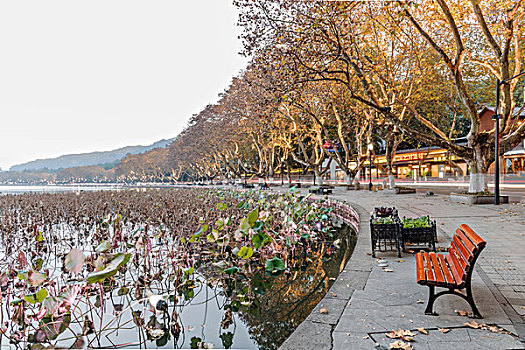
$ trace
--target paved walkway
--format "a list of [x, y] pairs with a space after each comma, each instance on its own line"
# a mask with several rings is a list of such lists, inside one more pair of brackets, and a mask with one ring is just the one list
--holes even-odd
[[[415, 335], [411, 344], [414, 349], [525, 349], [525, 212], [522, 204], [470, 206], [450, 203], [445, 195], [425, 196], [420, 194], [400, 195], [391, 195], [380, 192], [348, 191], [343, 188], [336, 188], [331, 198], [345, 201], [352, 205], [360, 214], [361, 227], [357, 245], [350, 260], [330, 291], [315, 309], [282, 346], [281, 349], [388, 349], [395, 339], [387, 338], [384, 334], [397, 329], [411, 330]], [[429, 288], [415, 284], [415, 257], [409, 253], [398, 259], [395, 252], [380, 253], [390, 266], [379, 268], [377, 260], [370, 256], [370, 242], [369, 221], [370, 213], [375, 206], [396, 206], [400, 215], [413, 217], [427, 215], [438, 221], [438, 246], [447, 247], [455, 230], [462, 223], [467, 223], [487, 241], [487, 246], [478, 260], [473, 278], [472, 286], [475, 302], [485, 319], [475, 321], [481, 324], [496, 325], [507, 332], [495, 332], [467, 327], [463, 324], [474, 320], [461, 315], [456, 311], [470, 311], [469, 304], [456, 296], [445, 296], [438, 298], [433, 308], [440, 316], [426, 316], [424, 312]], [[427, 335], [416, 330], [421, 327], [428, 331]], [[320, 308], [327, 308], [328, 314], [320, 313]]]

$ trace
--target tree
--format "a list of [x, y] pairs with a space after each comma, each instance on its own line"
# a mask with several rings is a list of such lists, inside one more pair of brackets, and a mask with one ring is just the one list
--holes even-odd
[[[438, 145], [465, 159], [472, 170], [470, 192], [487, 189], [486, 174], [494, 153], [490, 143], [493, 133], [480, 130], [476, 100], [488, 100], [487, 95], [479, 97], [479, 81], [489, 81], [491, 72], [505, 80], [510, 75], [512, 65], [515, 73], [521, 69], [521, 59], [523, 8], [521, 1], [485, 2], [469, 1], [469, 9], [464, 1], [449, 5], [443, 0], [416, 2], [311, 2], [277, 1], [254, 2], [238, 0], [237, 4], [242, 12], [240, 23], [246, 29], [243, 36], [247, 54], [262, 54], [272, 51], [271, 57], [280, 56], [303, 82], [333, 81], [345, 86], [349, 92], [350, 98], [375, 111], [390, 123], [409, 137], [431, 145]], [[502, 144], [512, 148], [525, 137], [525, 127], [510, 123], [513, 104], [511, 97], [516, 83], [505, 84], [503, 95]], [[443, 123], [443, 114], [451, 105], [457, 119], [458, 110], [470, 121], [467, 146], [460, 146], [455, 141], [457, 133], [449, 128], [458, 126], [454, 118], [444, 118], [450, 121]], [[430, 106], [429, 95], [446, 96]], [[453, 99], [448, 95], [452, 88], [456, 91]], [[460, 100], [460, 105], [448, 103]], [[491, 55], [499, 59], [491, 61]]]

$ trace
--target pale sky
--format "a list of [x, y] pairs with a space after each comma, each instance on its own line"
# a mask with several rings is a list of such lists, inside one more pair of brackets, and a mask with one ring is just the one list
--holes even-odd
[[174, 137], [181, 131], [192, 114], [198, 113], [209, 103], [217, 101], [217, 97], [246, 64], [247, 60], [237, 54], [241, 49], [240, 30], [236, 25], [237, 13], [230, 0], [34, 0], [14, 1], [0, 0], [0, 168], [7, 171], [10, 166], [40, 158], [48, 158], [66, 154], [109, 150], [129, 145], [150, 144], [161, 139]]

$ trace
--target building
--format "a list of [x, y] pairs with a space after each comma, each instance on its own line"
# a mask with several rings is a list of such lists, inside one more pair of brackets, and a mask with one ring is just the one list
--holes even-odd
[[[428, 177], [439, 178], [460, 177], [469, 174], [467, 162], [442, 148], [434, 146], [430, 147], [426, 147], [398, 149], [394, 157], [392, 166], [394, 175], [398, 178], [411, 178], [415, 179]], [[525, 175], [525, 139], [524, 142], [513, 149], [503, 150], [503, 155], [500, 168], [501, 174], [506, 175]], [[492, 107], [484, 107], [479, 113], [481, 122], [480, 129], [483, 131], [493, 132], [494, 126], [494, 121], [492, 118], [495, 109]], [[373, 157], [372, 166], [372, 178], [380, 178], [386, 176], [386, 157], [383, 153]], [[343, 174], [334, 164], [329, 174], [332, 180], [341, 180]], [[514, 119], [513, 122], [519, 125], [525, 122], [525, 110], [520, 112], [520, 108], [515, 108], [514, 115], [520, 113], [519, 117]], [[363, 178], [368, 179], [370, 170], [368, 160], [366, 160], [362, 173]], [[462, 138], [455, 141], [459, 144], [466, 144], [466, 138]], [[494, 164], [493, 163], [488, 172], [494, 174]]]
[[[525, 175], [525, 139], [524, 142], [513, 149], [502, 149], [503, 153], [503, 159], [500, 168], [502, 174], [506, 174]], [[492, 118], [495, 113], [495, 108], [491, 107], [485, 107], [480, 111], [481, 129], [483, 131], [494, 131], [494, 121]], [[521, 125], [525, 120], [525, 109], [521, 111], [521, 108], [515, 108], [513, 112], [515, 116], [519, 114], [518, 118], [515, 118], [510, 122], [516, 125]], [[494, 165], [491, 165], [489, 172], [494, 174]]]

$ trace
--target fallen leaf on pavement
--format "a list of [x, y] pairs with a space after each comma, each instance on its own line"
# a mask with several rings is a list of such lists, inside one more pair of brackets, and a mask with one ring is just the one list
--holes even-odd
[[393, 270], [391, 269], [384, 269], [384, 272], [393, 272]]
[[451, 330], [450, 329], [444, 328], [439, 328], [438, 326], [438, 331], [442, 332], [443, 333], [447, 333]]
[[337, 294], [333, 292], [330, 292], [330, 293], [333, 297], [337, 297]]
[[319, 310], [321, 314], [328, 314], [328, 312], [327, 308], [322, 308]]
[[494, 326], [488, 326], [488, 330], [489, 330], [494, 333], [498, 333], [503, 329], [498, 328], [500, 327]]
[[504, 263], [512, 263], [512, 261], [510, 260], [505, 260]]
[[389, 344], [391, 349], [396, 349], [411, 350], [413, 349], [411, 345], [404, 342], [400, 340], [397, 341]]
[[405, 262], [405, 260], [401, 260], [403, 259], [399, 260], [396, 260], [396, 262], [400, 263]]
[[471, 321], [470, 323], [464, 323], [464, 325], [469, 327], [471, 328], [478, 329], [487, 330], [493, 333], [511, 334], [510, 333], [502, 328], [501, 328], [496, 325], [479, 324], [475, 321]]
[[416, 303], [421, 304], [423, 304], [425, 301], [421, 299], [418, 299], [416, 302]]
[[428, 332], [425, 328], [421, 327], [416, 329], [418, 330], [418, 331], [423, 334], [428, 335]]
[[467, 316], [468, 314], [468, 312], [464, 310], [455, 310], [455, 312], [459, 314], [461, 316]]
[[417, 334], [412, 333], [410, 330], [404, 330], [400, 328], [398, 331], [393, 330], [389, 333], [385, 333], [385, 334], [388, 338], [395, 339], [399, 338], [404, 340], [407, 341], [413, 341], [413, 337]]

